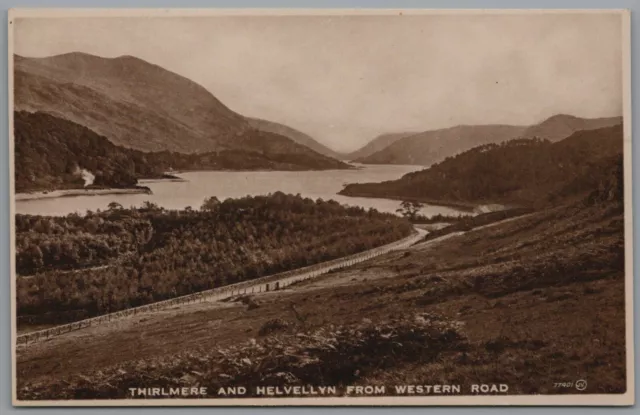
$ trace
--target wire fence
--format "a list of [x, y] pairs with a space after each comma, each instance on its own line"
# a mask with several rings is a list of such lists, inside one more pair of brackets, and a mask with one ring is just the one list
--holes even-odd
[[337, 269], [348, 267], [395, 250], [407, 248], [422, 238], [423, 234], [419, 232], [395, 242], [352, 255], [272, 275], [228, 285], [149, 304], [74, 322], [24, 334], [17, 336], [17, 345], [28, 345], [73, 331], [106, 323], [146, 312], [162, 310], [176, 305], [225, 299], [233, 296], [275, 291], [295, 283], [317, 277]]

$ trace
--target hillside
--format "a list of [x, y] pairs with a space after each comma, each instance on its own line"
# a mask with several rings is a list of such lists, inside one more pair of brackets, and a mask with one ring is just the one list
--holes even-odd
[[[588, 394], [621, 393], [626, 390], [625, 328], [624, 215], [619, 201], [586, 206], [582, 203], [545, 210], [507, 222], [426, 243], [277, 291], [258, 293], [223, 303], [209, 302], [185, 305], [55, 337], [34, 347], [17, 348], [18, 396], [23, 399], [124, 399], [128, 387], [148, 382], [164, 388], [199, 384], [215, 391], [220, 387], [246, 385], [250, 397], [266, 380], [285, 387], [322, 384], [386, 386], [390, 392], [395, 385], [462, 384], [464, 394], [471, 394], [470, 385], [483, 381], [509, 384], [509, 394], [576, 394], [574, 387], [558, 387], [548, 379], [588, 379]], [[18, 293], [30, 293], [27, 286]]]
[[145, 151], [168, 150], [186, 152], [210, 151], [232, 146], [235, 137], [247, 133], [250, 129], [244, 118], [229, 109], [204, 88], [188, 79], [137, 58], [129, 56], [105, 58], [82, 53], [71, 53], [43, 58], [33, 58], [15, 57], [15, 109], [20, 110], [48, 112], [86, 126], [99, 134], [106, 136], [116, 144]]
[[538, 124], [532, 126], [526, 129], [521, 137], [530, 138], [538, 137], [552, 141], [558, 141], [568, 137], [576, 131], [597, 129], [615, 125], [622, 123], [622, 117], [597, 118], [591, 119], [582, 118], [564, 114], [560, 114], [551, 117]]
[[[278, 149], [277, 153], [265, 155], [269, 158], [285, 155], [290, 159], [301, 154], [303, 159], [313, 160], [310, 167], [321, 165], [325, 168], [348, 168], [345, 164], [330, 159], [276, 133], [256, 130], [245, 118], [229, 109], [203, 87], [188, 79], [158, 66], [132, 56], [105, 58], [83, 53], [70, 53], [44, 58], [27, 58], [15, 55], [15, 111], [45, 112], [87, 127], [117, 145], [143, 151], [170, 151], [188, 154], [225, 151], [244, 152], [269, 152], [273, 143]], [[253, 155], [236, 153], [237, 169], [254, 169]]]
[[578, 131], [596, 129], [615, 125], [623, 122], [621, 117], [587, 119], [561, 114], [549, 118], [538, 124], [527, 126], [487, 125], [483, 126], [460, 126], [444, 129], [428, 131], [412, 135], [393, 142], [371, 155], [357, 159], [358, 162], [368, 164], [416, 164], [428, 166], [439, 161], [477, 146], [490, 143], [498, 143], [517, 138], [540, 138], [554, 142], [565, 138]]
[[137, 179], [158, 177], [171, 168], [179, 170], [231, 170], [248, 169], [277, 170], [316, 170], [342, 168], [343, 163], [318, 154], [302, 146], [292, 147], [297, 152], [291, 152], [290, 140], [279, 135], [263, 132], [247, 137], [239, 137], [241, 143], [256, 149], [250, 152], [234, 150], [189, 154], [165, 151], [148, 153], [116, 145], [106, 138], [79, 124], [44, 113], [30, 113], [22, 111], [14, 113], [15, 139], [15, 187], [17, 192], [84, 187], [84, 181], [79, 173], [82, 168], [95, 175], [94, 185], [109, 187], [131, 187], [137, 183]]
[[367, 164], [397, 164], [430, 165], [447, 157], [482, 144], [504, 141], [518, 136], [524, 131], [524, 127], [503, 125], [468, 126], [464, 125], [443, 129], [423, 132], [399, 139], [386, 147], [366, 157], [360, 158], [354, 161]]
[[[52, 216], [16, 215], [16, 270], [19, 275], [36, 275], [32, 278], [19, 278], [18, 315], [28, 321], [73, 320], [132, 307], [278, 273], [350, 255], [393, 242], [411, 234], [412, 226], [405, 220], [393, 215], [341, 205], [333, 201], [315, 200], [277, 192], [266, 196], [251, 196], [220, 201], [213, 197], [199, 210], [165, 210], [153, 204], [137, 209], [126, 209], [116, 205], [103, 212], [81, 216]], [[111, 293], [108, 302], [103, 301], [98, 292]], [[63, 271], [83, 269], [83, 273], [71, 273]]]
[[254, 118], [247, 118], [249, 125], [258, 130], [279, 135], [286, 137], [299, 144], [309, 148], [320, 154], [337, 159], [343, 158], [343, 155], [336, 152], [314, 140], [312, 137], [300, 131], [286, 125], [275, 122]]
[[397, 180], [380, 183], [349, 184], [340, 193], [344, 195], [366, 197], [388, 197], [402, 199], [414, 199], [442, 203], [468, 203], [543, 204], [555, 198], [564, 198], [583, 193], [598, 186], [597, 180], [599, 171], [609, 169], [622, 155], [622, 124], [595, 130], [580, 131], [561, 141], [553, 143], [548, 140], [534, 139], [518, 139], [498, 144], [487, 144], [476, 147], [454, 157], [449, 157], [425, 170], [410, 173]]
[[343, 159], [357, 161], [363, 159], [387, 147], [400, 139], [416, 134], [415, 132], [401, 132], [399, 133], [392, 133], [382, 134], [378, 136], [361, 148], [353, 152], [347, 154], [343, 156]]

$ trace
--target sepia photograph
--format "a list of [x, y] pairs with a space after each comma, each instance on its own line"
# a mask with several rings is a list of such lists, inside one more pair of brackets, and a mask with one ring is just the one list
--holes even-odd
[[246, 406], [629, 405], [634, 404], [631, 181], [630, 14], [623, 10], [541, 10], [35, 9], [12, 9], [9, 13], [9, 100], [11, 179], [13, 405], [20, 406]]

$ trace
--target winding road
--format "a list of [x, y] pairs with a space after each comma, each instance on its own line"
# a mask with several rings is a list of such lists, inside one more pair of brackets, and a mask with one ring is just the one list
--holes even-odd
[[207, 301], [220, 301], [234, 296], [278, 290], [297, 282], [314, 278], [332, 271], [354, 265], [393, 251], [406, 249], [423, 239], [428, 232], [415, 226], [415, 231], [410, 235], [400, 240], [356, 254], [285, 272], [256, 279], [242, 282], [188, 295], [125, 310], [46, 329], [27, 333], [17, 336], [17, 345], [26, 345], [76, 330], [147, 312], [153, 312], [180, 304]]

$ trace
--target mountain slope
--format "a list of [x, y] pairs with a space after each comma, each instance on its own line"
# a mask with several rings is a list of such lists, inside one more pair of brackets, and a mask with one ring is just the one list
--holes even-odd
[[26, 58], [15, 56], [15, 110], [39, 111], [48, 112], [86, 126], [120, 145], [146, 151], [167, 150], [187, 152], [209, 151], [232, 147], [235, 136], [247, 133], [250, 129], [244, 118], [226, 107], [204, 88], [186, 78], [134, 57], [126, 56], [111, 59], [80, 53], [71, 53], [44, 58]]
[[276, 134], [289, 138], [295, 142], [326, 156], [337, 159], [340, 159], [344, 156], [336, 152], [321, 144], [308, 135], [304, 133], [286, 125], [261, 119], [253, 118], [247, 118], [249, 125], [258, 130]]
[[361, 160], [387, 147], [400, 139], [417, 134], [414, 132], [402, 132], [398, 133], [392, 133], [382, 134], [378, 136], [361, 148], [353, 152], [347, 154], [343, 157], [348, 160]]
[[537, 137], [553, 141], [558, 141], [568, 137], [576, 131], [597, 129], [615, 125], [622, 123], [622, 117], [596, 118], [590, 119], [577, 117], [564, 114], [560, 114], [551, 117], [538, 124], [532, 126], [526, 129], [522, 136], [524, 138], [532, 138]]
[[524, 127], [517, 126], [501, 125], [468, 126], [464, 125], [443, 129], [423, 132], [399, 139], [381, 150], [366, 157], [355, 160], [367, 164], [399, 164], [430, 165], [458, 152], [467, 150], [475, 146], [493, 142], [503, 141], [516, 137], [524, 131]]
[[301, 159], [310, 162], [310, 168], [348, 168], [346, 164], [331, 159], [276, 133], [260, 131], [251, 126], [244, 117], [230, 110], [203, 87], [184, 77], [132, 56], [105, 58], [77, 52], [43, 58], [26, 58], [15, 55], [15, 110], [49, 113], [87, 127], [118, 145], [143, 151], [170, 151], [184, 153], [200, 153], [226, 151], [235, 151], [237, 169], [256, 169], [252, 153], [258, 152], [267, 158], [300, 155], [305, 155]]
[[594, 181], [601, 169], [608, 169], [622, 154], [622, 125], [592, 130], [580, 131], [563, 140], [553, 143], [547, 140], [535, 139], [518, 139], [498, 144], [493, 143], [479, 146], [420, 171], [408, 174], [397, 180], [378, 183], [350, 184], [339, 193], [350, 196], [371, 197], [386, 197], [404, 199], [412, 199], [444, 203], [510, 203], [532, 205], [587, 192], [596, 189], [599, 184]]
[[358, 162], [369, 164], [417, 164], [427, 166], [459, 153], [480, 145], [491, 143], [498, 143], [517, 138], [539, 138], [549, 140], [553, 142], [563, 139], [580, 130], [591, 130], [615, 125], [621, 123], [622, 117], [587, 119], [561, 114], [549, 118], [540, 123], [528, 127], [520, 126], [496, 125], [470, 126], [458, 126], [450, 128], [423, 132], [394, 141], [390, 145], [371, 155], [357, 159]]
[[234, 150], [186, 154], [166, 151], [156, 152], [145, 152], [116, 145], [106, 138], [79, 124], [41, 112], [33, 113], [20, 111], [14, 113], [15, 137], [14, 145], [15, 163], [15, 187], [17, 192], [84, 187], [84, 181], [79, 173], [84, 169], [95, 176], [94, 185], [108, 187], [130, 187], [136, 185], [137, 179], [159, 177], [168, 169], [190, 170], [256, 169], [265, 170], [316, 170], [341, 167], [341, 162], [320, 155], [305, 147], [297, 146], [298, 152], [290, 153], [290, 139], [263, 131], [246, 138], [240, 136], [239, 140], [254, 140], [243, 143], [259, 150], [250, 152]]
[[[233, 169], [278, 168], [304, 168], [303, 163], [308, 163], [308, 169], [332, 169], [349, 168], [346, 164], [320, 154], [279, 134], [261, 131], [251, 126], [244, 117], [230, 110], [204, 88], [186, 78], [134, 57], [104, 58], [82, 53], [71, 53], [44, 58], [15, 57], [15, 110], [47, 113], [87, 127], [117, 145], [143, 151], [167, 151], [184, 153], [233, 152]], [[218, 164], [218, 160], [204, 165], [210, 166]], [[298, 161], [291, 163], [292, 157], [298, 157]], [[197, 165], [184, 168], [199, 169]], [[228, 165], [229, 157], [222, 165]]]

